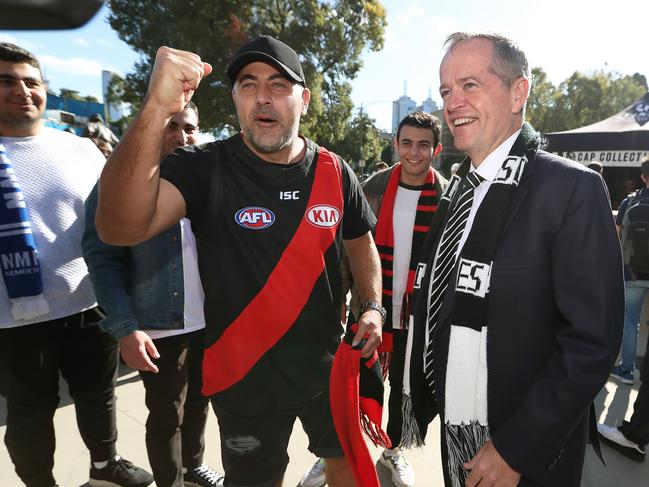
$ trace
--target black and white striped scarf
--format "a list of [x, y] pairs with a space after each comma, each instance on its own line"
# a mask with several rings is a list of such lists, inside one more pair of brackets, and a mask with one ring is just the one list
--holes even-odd
[[[520, 180], [527, 162], [526, 151], [538, 146], [538, 133], [525, 123], [480, 206], [456, 264], [455, 282], [451, 283], [454, 290], [454, 300], [450, 318], [443, 323], [429, 323], [428, 309], [432, 262], [449, 213], [448, 209], [462, 178], [469, 172], [471, 161], [467, 158], [455, 174], [442, 198], [423, 249], [416, 279], [416, 303], [409, 332], [404, 377], [404, 429], [402, 445], [422, 445], [427, 423], [432, 419], [430, 412], [443, 412], [444, 431], [448, 452], [448, 476], [454, 485], [463, 486], [466, 475], [463, 467], [489, 439], [487, 416], [487, 374], [486, 347], [488, 326], [489, 286], [492, 263], [509, 208], [511, 197]], [[426, 353], [426, 324], [435, 327], [433, 336], [435, 353], [433, 366], [438, 387], [432, 398], [427, 385], [423, 384], [423, 359], [419, 354]]]

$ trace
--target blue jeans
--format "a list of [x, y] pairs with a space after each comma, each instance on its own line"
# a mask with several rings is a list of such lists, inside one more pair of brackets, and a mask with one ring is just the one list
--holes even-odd
[[623, 338], [621, 351], [622, 359], [619, 367], [623, 370], [634, 371], [637, 348], [637, 344], [639, 325], [643, 303], [646, 295], [649, 290], [649, 280], [625, 281], [625, 316]]

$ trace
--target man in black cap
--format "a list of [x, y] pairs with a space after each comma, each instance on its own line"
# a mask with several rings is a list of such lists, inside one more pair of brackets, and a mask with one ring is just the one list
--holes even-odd
[[205, 295], [206, 340], [203, 367], [203, 394], [210, 396], [219, 421], [223, 463], [228, 485], [280, 486], [289, 459], [286, 450], [295, 419], [299, 417], [309, 438], [310, 451], [326, 459], [329, 486], [355, 485], [333, 426], [328, 395], [328, 375], [341, 335], [340, 312], [342, 300], [339, 258], [343, 242], [363, 301], [354, 342], [367, 358], [381, 342], [380, 328], [386, 313], [381, 306], [380, 264], [370, 231], [375, 221], [351, 168], [337, 156], [298, 134], [300, 117], [305, 114], [311, 97], [298, 56], [293, 49], [272, 37], [262, 36], [241, 47], [227, 71], [242, 132], [226, 140], [210, 144], [203, 150], [180, 150], [165, 159], [160, 170], [159, 150], [166, 122], [186, 105], [201, 81], [213, 68], [194, 54], [163, 47], [159, 48], [144, 105], [107, 164], [100, 182], [100, 196], [96, 223], [100, 236], [109, 243], [128, 246], [149, 239], [185, 216], [191, 220], [197, 242], [199, 267]]

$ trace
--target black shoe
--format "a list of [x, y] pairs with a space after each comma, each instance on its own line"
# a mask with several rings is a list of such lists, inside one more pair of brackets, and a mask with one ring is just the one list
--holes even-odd
[[204, 464], [192, 469], [187, 469], [184, 475], [184, 481], [185, 487], [220, 487], [224, 485], [224, 477], [207, 465]]
[[134, 465], [130, 462], [118, 456], [116, 458], [109, 461], [106, 467], [99, 469], [91, 466], [90, 472], [89, 485], [92, 487], [146, 487], [153, 483], [154, 479], [150, 473]]

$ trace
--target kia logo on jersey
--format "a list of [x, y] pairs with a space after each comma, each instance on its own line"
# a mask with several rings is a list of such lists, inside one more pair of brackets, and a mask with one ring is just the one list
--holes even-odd
[[247, 207], [239, 210], [235, 215], [235, 222], [242, 227], [255, 230], [258, 230], [266, 228], [272, 225], [275, 220], [275, 216], [273, 212], [267, 209], [259, 207]]
[[340, 210], [332, 206], [326, 205], [316, 205], [309, 208], [306, 213], [306, 220], [316, 226], [326, 228], [330, 228], [335, 226], [339, 223], [341, 215]]

